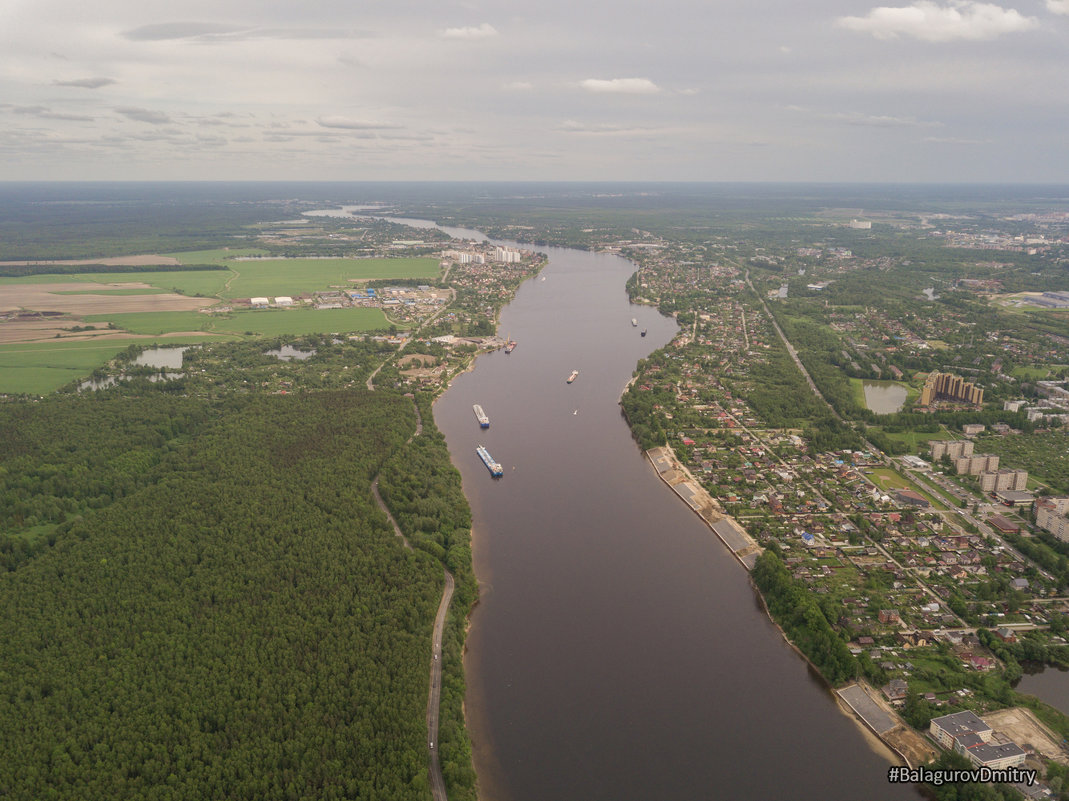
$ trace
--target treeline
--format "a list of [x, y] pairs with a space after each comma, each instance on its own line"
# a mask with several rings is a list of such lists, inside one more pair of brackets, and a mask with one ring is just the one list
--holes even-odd
[[[203, 422], [203, 431], [189, 443], [179, 442], [148, 472], [154, 480], [58, 526], [56, 543], [0, 582], [0, 728], [4, 733], [0, 796], [17, 799], [414, 799], [429, 798], [425, 724], [430, 632], [442, 589], [441, 567], [424, 553], [403, 550], [368, 492], [372, 478], [415, 427], [411, 403], [397, 396], [357, 391], [229, 398], [223, 416]], [[31, 418], [48, 401], [30, 408], [19, 427], [18, 454], [55, 454], [66, 433]], [[123, 419], [119, 413], [100, 417], [99, 440], [122, 435]], [[132, 441], [162, 426], [162, 414]], [[161, 449], [177, 432], [160, 430]]]
[[772, 616], [783, 629], [790, 641], [798, 647], [832, 685], [837, 685], [855, 678], [859, 675], [860, 667], [843, 640], [834, 630], [816, 598], [803, 583], [794, 579], [774, 549], [768, 549], [760, 555], [751, 574], [752, 579], [762, 594]]
[[438, 748], [441, 768], [452, 801], [472, 801], [476, 798], [470, 739], [464, 726], [465, 684], [462, 659], [467, 617], [477, 597], [477, 586], [472, 568], [470, 539], [471, 519], [470, 508], [462, 491], [460, 474], [452, 464], [444, 437], [434, 423], [431, 394], [419, 393], [415, 398], [422, 422], [422, 433], [397, 450], [383, 467], [379, 482], [380, 493], [412, 546], [430, 553], [454, 574], [456, 586], [444, 636]]
[[144, 273], [194, 271], [229, 271], [228, 267], [216, 264], [160, 265], [118, 265], [96, 264], [28, 264], [26, 265], [0, 265], [0, 277], [20, 277], [52, 274], [63, 275], [87, 273]]

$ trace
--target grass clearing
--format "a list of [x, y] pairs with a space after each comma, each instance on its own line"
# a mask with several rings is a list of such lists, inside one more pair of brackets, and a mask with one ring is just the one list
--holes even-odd
[[1010, 374], [1015, 377], [1026, 380], [1044, 380], [1050, 375], [1051, 371], [1048, 367], [1040, 366], [1031, 366], [1020, 365], [1013, 367]]
[[928, 451], [928, 440], [952, 440], [960, 437], [942, 428], [937, 432], [923, 432], [913, 431], [891, 432], [883, 431], [884, 435], [891, 440], [903, 443], [909, 448], [909, 453], [915, 453]]
[[94, 370], [104, 365], [132, 344], [145, 345], [178, 345], [232, 339], [229, 336], [199, 337], [162, 337], [136, 340], [120, 339], [101, 341], [13, 344], [0, 347], [0, 393], [15, 394], [48, 394], [73, 381], [85, 378]]

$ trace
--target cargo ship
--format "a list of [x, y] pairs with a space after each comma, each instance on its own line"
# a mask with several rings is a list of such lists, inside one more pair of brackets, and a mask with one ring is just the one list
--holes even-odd
[[644, 337], [647, 335], [647, 329], [643, 329], [641, 332], [641, 336]]
[[499, 477], [503, 476], [503, 468], [498, 462], [494, 461], [492, 457], [484, 446], [481, 445], [477, 447], [476, 452], [493, 477]]
[[633, 327], [637, 327], [638, 323], [636, 318], [631, 318], [631, 323]]
[[577, 370], [573, 370], [569, 377], [567, 378], [566, 383], [570, 384], [574, 382], [580, 372]]
[[506, 354], [511, 353], [515, 348], [517, 343], [513, 340], [509, 340], [506, 345], [504, 349]]
[[481, 405], [475, 404], [473, 408], [474, 413], [481, 427], [485, 429], [490, 427], [490, 422]]

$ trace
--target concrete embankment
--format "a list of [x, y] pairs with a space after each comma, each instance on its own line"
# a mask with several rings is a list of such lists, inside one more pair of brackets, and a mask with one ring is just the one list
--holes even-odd
[[[720, 506], [678, 460], [670, 447], [663, 446], [646, 451], [646, 455], [662, 480], [704, 521], [741, 564], [750, 572], [763, 549], [737, 521], [724, 513]], [[923, 736], [912, 729], [878, 696], [877, 692], [862, 681], [836, 691], [843, 713], [848, 714], [870, 735], [874, 735], [888, 748], [909, 765], [915, 767], [935, 757], [938, 752]], [[790, 641], [783, 629], [773, 622], [794, 650], [816, 670], [815, 665]]]
[[748, 571], [752, 570], [758, 556], [763, 550], [751, 536], [732, 518], [724, 513], [720, 506], [678, 460], [670, 448], [663, 446], [646, 451], [646, 455], [662, 480], [705, 522], [729, 550]]

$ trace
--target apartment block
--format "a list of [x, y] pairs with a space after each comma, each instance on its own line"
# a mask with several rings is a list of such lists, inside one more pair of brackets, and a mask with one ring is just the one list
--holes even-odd
[[1004, 490], [1022, 491], [1026, 489], [1028, 474], [1026, 470], [1006, 469], [1002, 469], [995, 471], [984, 471], [979, 474], [979, 480], [981, 491], [989, 493]]

